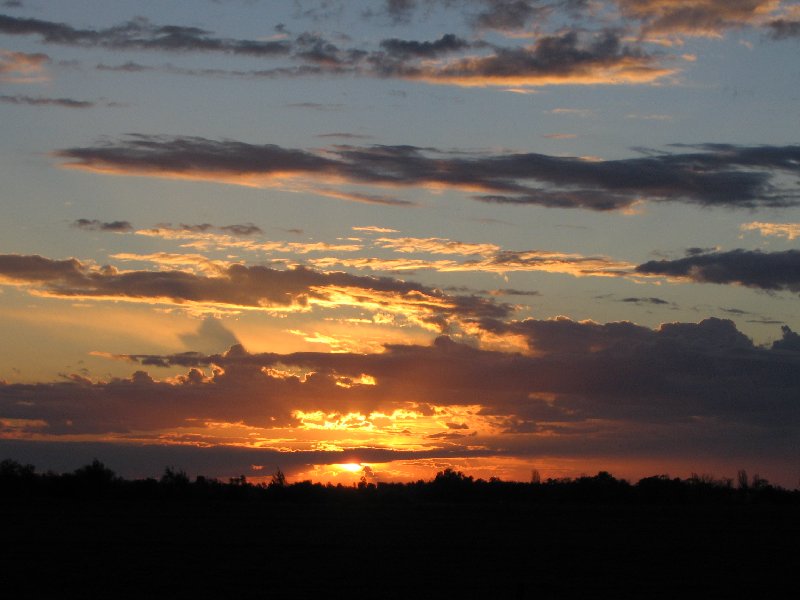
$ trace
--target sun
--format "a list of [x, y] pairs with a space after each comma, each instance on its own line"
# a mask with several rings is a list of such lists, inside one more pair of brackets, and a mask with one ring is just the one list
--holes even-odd
[[359, 463], [344, 463], [334, 465], [341, 470], [353, 473], [363, 470], [363, 466]]

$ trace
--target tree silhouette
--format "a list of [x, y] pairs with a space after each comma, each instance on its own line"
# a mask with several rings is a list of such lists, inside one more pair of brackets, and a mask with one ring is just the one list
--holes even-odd
[[269, 487], [276, 488], [284, 488], [287, 484], [285, 476], [280, 467], [276, 467], [276, 471], [272, 475]]

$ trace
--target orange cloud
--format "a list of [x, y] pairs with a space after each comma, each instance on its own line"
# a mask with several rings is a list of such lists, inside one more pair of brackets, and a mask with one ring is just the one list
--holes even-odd
[[745, 231], [757, 231], [763, 236], [769, 236], [784, 237], [789, 240], [793, 240], [800, 237], [800, 223], [777, 223], [755, 222], [750, 222], [740, 226], [740, 230]]
[[657, 38], [664, 35], [682, 35], [712, 37], [720, 37], [728, 29], [763, 24], [768, 18], [776, 15], [782, 7], [782, 2], [777, 0], [615, 0], [624, 16], [641, 20], [643, 36]]
[[493, 301], [472, 296], [453, 296], [419, 284], [394, 279], [352, 275], [341, 272], [323, 272], [301, 267], [285, 270], [238, 264], [216, 264], [201, 257], [180, 255], [158, 254], [146, 258], [171, 264], [176, 262], [213, 271], [211, 275], [175, 270], [151, 271], [120, 271], [112, 266], [94, 267], [73, 259], [58, 261], [39, 256], [0, 255], [0, 283], [27, 287], [30, 293], [59, 298], [126, 301], [147, 304], [163, 304], [214, 309], [253, 310], [276, 312], [308, 312], [314, 307], [331, 308], [352, 307], [401, 315], [425, 327], [440, 330], [461, 319], [508, 315], [511, 307]]
[[46, 81], [50, 78], [46, 75], [45, 66], [51, 61], [46, 54], [17, 52], [0, 49], [0, 82], [13, 83], [37, 83]]

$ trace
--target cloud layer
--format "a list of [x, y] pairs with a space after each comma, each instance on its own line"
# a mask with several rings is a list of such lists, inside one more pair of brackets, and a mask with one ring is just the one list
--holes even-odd
[[314, 307], [358, 306], [366, 309], [388, 311], [444, 330], [450, 321], [467, 318], [504, 317], [510, 313], [510, 306], [474, 296], [450, 296], [436, 289], [392, 278], [359, 276], [340, 272], [322, 272], [303, 267], [281, 270], [260, 266], [246, 266], [239, 264], [219, 265], [205, 259], [184, 255], [178, 256], [177, 265], [201, 261], [201, 270], [212, 270], [212, 275], [175, 270], [149, 271], [122, 271], [112, 266], [97, 267], [81, 263], [78, 259], [54, 260], [36, 255], [7, 255], [0, 255], [0, 283], [25, 286], [38, 294], [61, 298], [114, 299], [148, 303], [161, 303], [211, 308], [282, 311], [306, 311]]
[[92, 146], [67, 148], [53, 153], [69, 167], [101, 173], [207, 180], [245, 185], [273, 185], [294, 180], [342, 181], [384, 187], [429, 187], [484, 191], [476, 199], [486, 202], [606, 211], [624, 209], [643, 199], [658, 202], [684, 202], [710, 207], [782, 207], [798, 205], [800, 191], [795, 183], [782, 181], [780, 176], [800, 173], [800, 146], [740, 146], [716, 144], [701, 145], [696, 152], [656, 154], [644, 157], [604, 161], [530, 153], [465, 155], [409, 146], [336, 146], [324, 153], [283, 147], [272, 144], [257, 145], [229, 140], [212, 140], [204, 138], [137, 135]]
[[[381, 354], [275, 353], [250, 354], [237, 345], [224, 354], [125, 355], [149, 369], [173, 365], [189, 369], [183, 376], [159, 381], [143, 370], [129, 377], [95, 382], [76, 376], [56, 384], [0, 384], [0, 415], [31, 435], [120, 434], [179, 428], [210, 427], [209, 423], [234, 423], [262, 429], [313, 426], [320, 418], [349, 431], [371, 431], [371, 435], [398, 435], [392, 415], [411, 414], [439, 416], [440, 428], [426, 443], [456, 456], [476, 450], [485, 455], [516, 453], [529, 456], [637, 455], [675, 458], [682, 453], [699, 453], [706, 457], [751, 455], [781, 457], [800, 439], [800, 361], [796, 334], [784, 327], [783, 337], [770, 348], [757, 347], [728, 320], [709, 319], [698, 323], [670, 323], [653, 330], [627, 322], [603, 324], [560, 320], [488, 321], [483, 325], [496, 334], [522, 336], [530, 346], [527, 354], [482, 350], [440, 337], [431, 346], [391, 345]], [[467, 437], [437, 435], [463, 429]], [[423, 435], [412, 426], [405, 436]]]

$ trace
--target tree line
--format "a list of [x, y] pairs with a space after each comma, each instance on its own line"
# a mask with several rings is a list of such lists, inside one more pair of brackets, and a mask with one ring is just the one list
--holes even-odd
[[38, 472], [34, 466], [7, 459], [0, 462], [0, 500], [28, 499], [165, 500], [201, 501], [208, 500], [318, 502], [354, 500], [380, 502], [438, 502], [591, 503], [670, 503], [763, 503], [800, 504], [800, 490], [789, 490], [772, 484], [758, 475], [750, 476], [742, 469], [735, 480], [695, 474], [683, 479], [666, 475], [653, 475], [632, 483], [602, 470], [593, 476], [542, 479], [535, 469], [529, 482], [505, 481], [494, 477], [487, 480], [474, 478], [456, 470], [448, 469], [438, 472], [433, 479], [410, 482], [373, 482], [362, 476], [359, 482], [351, 485], [315, 483], [309, 480], [290, 483], [278, 467], [267, 482], [252, 483], [243, 475], [223, 480], [199, 475], [193, 480], [182, 470], [167, 466], [160, 478], [126, 480], [97, 460], [68, 473]]

